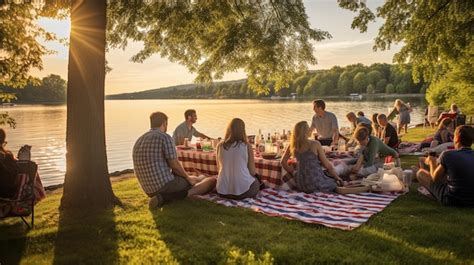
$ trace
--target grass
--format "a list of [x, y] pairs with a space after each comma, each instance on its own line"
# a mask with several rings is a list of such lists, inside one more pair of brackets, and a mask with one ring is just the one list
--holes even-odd
[[401, 140], [405, 142], [420, 142], [424, 140], [428, 136], [433, 136], [437, 130], [430, 127], [415, 127], [417, 128], [413, 128], [409, 129], [408, 134], [404, 135], [402, 135]]
[[[151, 211], [147, 209], [147, 198], [140, 189], [136, 178], [114, 182], [113, 187], [126, 206], [99, 212], [90, 212], [86, 209], [76, 212], [58, 211], [61, 191], [50, 195], [38, 205], [36, 227], [28, 232], [19, 219], [8, 219], [0, 223], [0, 264], [75, 264], [88, 263], [99, 264], [108, 263], [155, 264], [160, 263], [209, 264], [223, 263], [240, 264], [296, 264], [332, 263], [423, 264], [474, 264], [474, 210], [468, 209], [444, 208], [417, 193], [414, 184], [411, 192], [401, 197], [358, 229], [349, 232], [273, 217], [268, 217], [245, 209], [229, 208], [205, 201], [188, 199], [168, 205], [159, 210]], [[403, 165], [412, 164], [413, 157], [402, 157]]]

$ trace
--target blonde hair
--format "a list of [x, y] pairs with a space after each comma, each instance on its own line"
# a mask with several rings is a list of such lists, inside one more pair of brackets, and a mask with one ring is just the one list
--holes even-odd
[[402, 106], [406, 106], [406, 105], [401, 99], [396, 99], [394, 105], [395, 109], [396, 107], [398, 111]]
[[453, 111], [458, 112], [459, 110], [458, 106], [454, 103], [453, 104], [452, 103], [450, 107], [451, 111]]
[[245, 124], [243, 120], [239, 118], [233, 118], [229, 123], [227, 127], [225, 136], [223, 144], [223, 146], [226, 150], [230, 148], [234, 143], [236, 147], [239, 143], [243, 143], [248, 144], [247, 136], [245, 130]]
[[293, 157], [296, 153], [297, 152], [308, 149], [310, 144], [308, 139], [309, 129], [308, 123], [305, 121], [299, 121], [294, 127], [293, 132], [291, 136], [290, 143], [290, 151]]

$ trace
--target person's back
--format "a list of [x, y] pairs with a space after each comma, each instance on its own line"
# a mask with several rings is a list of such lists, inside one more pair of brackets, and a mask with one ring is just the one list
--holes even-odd
[[174, 149], [173, 139], [168, 134], [161, 132], [158, 128], [153, 128], [138, 139], [135, 144], [133, 150], [133, 161], [135, 173], [142, 188], [148, 195], [155, 193], [168, 182], [174, 179], [174, 177], [171, 172], [171, 169], [167, 163], [166, 159], [176, 159], [176, 152]]
[[370, 135], [369, 137], [369, 141], [367, 146], [363, 151], [364, 158], [365, 162], [364, 166], [367, 167], [372, 166], [377, 158], [382, 158], [388, 156], [397, 156], [397, 154], [395, 150], [384, 143], [378, 138], [374, 136]]
[[218, 174], [217, 185], [217, 193], [225, 195], [239, 195], [248, 191], [251, 185], [256, 180], [251, 174], [248, 168], [248, 147], [246, 143], [240, 142], [231, 144], [227, 149], [221, 144], [217, 147], [219, 148], [217, 158], [221, 166]]
[[448, 191], [446, 195], [449, 205], [458, 206], [474, 206], [474, 151], [470, 148], [465, 147], [458, 150], [452, 150], [444, 151], [439, 158], [440, 164], [444, 166], [446, 170]]
[[[437, 130], [433, 138], [434, 140], [438, 141], [438, 144], [444, 144], [442, 143], [452, 142], [453, 135], [451, 134], [447, 128], [442, 128], [438, 130]], [[446, 139], [443, 139], [444, 138]]]
[[0, 197], [5, 198], [13, 198], [16, 194], [19, 188], [18, 177], [19, 168], [16, 163], [14, 156], [9, 152], [0, 150]]
[[336, 188], [336, 184], [333, 179], [326, 176], [322, 168], [320, 160], [318, 156], [310, 147], [308, 149], [300, 151], [295, 152], [295, 156], [298, 162], [296, 172], [295, 178], [296, 186], [297, 190], [308, 193], [320, 191], [326, 192], [327, 191], [331, 191]]
[[383, 130], [383, 134], [382, 132], [383, 138], [389, 137], [389, 142], [388, 140], [387, 146], [393, 148], [397, 146], [399, 141], [398, 135], [395, 128], [389, 123], [387, 123]]
[[363, 116], [358, 116], [357, 118], [356, 125], [361, 124], [359, 123], [363, 123], [366, 124], [370, 126], [372, 125], [372, 121], [371, 121], [367, 118]]

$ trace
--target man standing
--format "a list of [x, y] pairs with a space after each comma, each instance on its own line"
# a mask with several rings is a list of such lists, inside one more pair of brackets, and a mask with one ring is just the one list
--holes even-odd
[[380, 114], [377, 116], [377, 120], [380, 126], [381, 134], [381, 140], [390, 147], [392, 148], [396, 148], [398, 144], [399, 140], [396, 129], [389, 123], [386, 115], [384, 114]]
[[136, 142], [133, 149], [133, 161], [135, 173], [143, 190], [150, 198], [149, 204], [150, 210], [161, 206], [165, 203], [177, 199], [181, 199], [190, 196], [203, 194], [208, 192], [214, 188], [216, 183], [215, 178], [208, 178], [204, 176], [196, 177], [187, 174], [178, 160], [175, 145], [172, 138], [167, 133], [168, 117], [163, 112], [154, 112], [150, 117], [151, 129], [139, 138]]
[[191, 140], [192, 136], [210, 139], [211, 138], [205, 135], [206, 134], [201, 133], [194, 128], [193, 124], [196, 123], [197, 119], [197, 115], [195, 110], [193, 109], [187, 109], [184, 114], [185, 118], [184, 122], [177, 126], [173, 134], [173, 138], [176, 145], [180, 145], [184, 144], [184, 139], [187, 138], [189, 139], [187, 140]]
[[339, 137], [339, 131], [337, 119], [334, 113], [325, 111], [325, 102], [322, 100], [313, 100], [313, 108], [315, 115], [313, 116], [310, 131], [316, 130], [317, 138], [322, 145], [328, 146], [333, 145], [337, 145]]

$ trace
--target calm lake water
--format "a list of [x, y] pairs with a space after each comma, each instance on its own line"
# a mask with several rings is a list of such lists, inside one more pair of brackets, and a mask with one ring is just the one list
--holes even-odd
[[[132, 148], [136, 139], [149, 129], [149, 115], [154, 111], [164, 111], [169, 117], [169, 134], [171, 134], [176, 126], [184, 120], [184, 111], [189, 108], [197, 109], [198, 120], [195, 126], [198, 130], [212, 137], [223, 136], [228, 122], [235, 117], [241, 118], [245, 121], [248, 134], [254, 134], [260, 129], [265, 133], [291, 129], [296, 122], [303, 120], [310, 122], [313, 115], [311, 102], [258, 100], [118, 100], [112, 101], [108, 100], [105, 105], [107, 148], [109, 168], [110, 172], [132, 168]], [[38, 163], [41, 177], [45, 186], [63, 183], [65, 169], [65, 152], [66, 106], [26, 105], [15, 105], [17, 106], [0, 108], [0, 112], [6, 111], [17, 120], [17, 129], [5, 128], [7, 132], [8, 149], [16, 153], [19, 147], [25, 144], [32, 145], [32, 159]], [[387, 113], [387, 108], [393, 105], [393, 100], [387, 101], [327, 101], [327, 110], [335, 113], [341, 126], [350, 126], [344, 115], [350, 111], [364, 111], [367, 116], [377, 113]], [[412, 116], [412, 124], [421, 123], [423, 119], [425, 104], [423, 99], [416, 98], [409, 101], [414, 109]]]

